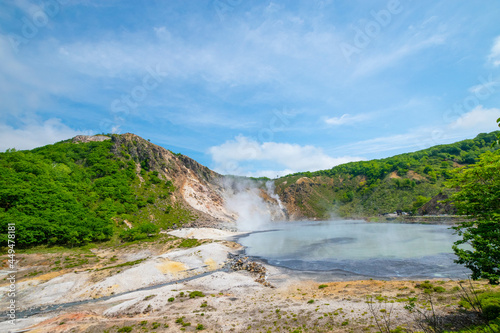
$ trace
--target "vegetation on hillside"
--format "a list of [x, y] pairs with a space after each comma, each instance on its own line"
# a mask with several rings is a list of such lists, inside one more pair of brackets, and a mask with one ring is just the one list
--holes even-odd
[[452, 192], [444, 186], [444, 182], [453, 176], [452, 170], [458, 167], [475, 163], [484, 152], [491, 151], [499, 148], [490, 146], [496, 139], [497, 132], [486, 134], [479, 134], [475, 139], [461, 141], [456, 143], [436, 146], [416, 152], [403, 154], [388, 158], [368, 161], [353, 162], [337, 166], [331, 169], [312, 172], [301, 172], [277, 179], [276, 184], [277, 190], [287, 203], [292, 199], [305, 217], [327, 218], [332, 214], [343, 216], [369, 216], [401, 210], [409, 212], [415, 212], [433, 197], [441, 193], [447, 194]]
[[[115, 147], [114, 139], [101, 142], [74, 143], [66, 141], [28, 151], [9, 150], [0, 154], [0, 244], [5, 245], [7, 241], [7, 228], [9, 223], [15, 224], [16, 234], [16, 245], [20, 247], [29, 247], [42, 244], [51, 245], [77, 246], [92, 242], [108, 240], [114, 235], [119, 234], [126, 240], [134, 240], [143, 238], [159, 229], [190, 221], [194, 217], [179, 204], [175, 204], [169, 199], [175, 189], [171, 181], [162, 180], [156, 170], [149, 170], [147, 161], [132, 158], [125, 146]], [[121, 232], [125, 227], [124, 220], [136, 226], [129, 231]], [[137, 164], [142, 164], [141, 168], [137, 169]]]
[[[460, 223], [455, 229], [462, 238], [456, 242], [453, 248], [459, 258], [458, 263], [463, 264], [472, 271], [472, 279], [484, 278], [493, 284], [498, 284], [500, 277], [500, 154], [498, 151], [494, 153], [488, 152], [482, 155], [479, 162], [471, 166], [456, 170], [454, 178], [448, 182], [448, 186], [459, 189], [453, 194], [452, 199], [459, 212], [471, 218], [470, 221]], [[462, 248], [461, 244], [469, 244], [471, 248]]]

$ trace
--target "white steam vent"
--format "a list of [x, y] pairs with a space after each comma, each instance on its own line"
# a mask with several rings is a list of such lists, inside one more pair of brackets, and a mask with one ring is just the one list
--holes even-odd
[[279, 198], [274, 191], [274, 184], [270, 181], [264, 184], [244, 179], [240, 179], [226, 178], [224, 182], [225, 194], [225, 205], [227, 209], [233, 212], [238, 216], [236, 221], [238, 230], [245, 231], [252, 231], [262, 229], [272, 221], [279, 220], [285, 220], [286, 216], [284, 208]]

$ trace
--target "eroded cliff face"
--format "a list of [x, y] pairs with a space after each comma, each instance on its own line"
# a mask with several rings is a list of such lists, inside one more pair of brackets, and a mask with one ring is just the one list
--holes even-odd
[[224, 190], [222, 183], [223, 176], [198, 163], [186, 156], [175, 154], [168, 150], [152, 143], [134, 134], [127, 133], [111, 137], [114, 142], [113, 153], [121, 155], [129, 154], [136, 163], [138, 175], [143, 167], [149, 171], [157, 171], [159, 178], [173, 183], [175, 187], [172, 199], [196, 214], [198, 222], [208, 224], [220, 222], [235, 222], [235, 215], [225, 208], [223, 196]]

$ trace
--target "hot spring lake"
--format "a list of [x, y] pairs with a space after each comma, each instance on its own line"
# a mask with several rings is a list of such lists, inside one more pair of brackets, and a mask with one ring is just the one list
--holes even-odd
[[341, 271], [369, 277], [440, 278], [466, 278], [470, 271], [454, 262], [455, 257], [451, 246], [459, 238], [449, 226], [441, 225], [385, 223], [370, 223], [360, 220], [338, 220], [336, 221], [313, 221], [274, 223], [269, 228], [254, 232], [239, 238], [238, 242], [244, 246], [246, 255], [262, 259], [272, 265], [303, 271]]

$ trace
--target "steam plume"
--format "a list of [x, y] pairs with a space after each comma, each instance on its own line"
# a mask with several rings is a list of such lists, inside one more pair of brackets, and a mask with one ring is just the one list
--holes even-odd
[[[226, 178], [224, 182], [225, 192], [225, 200], [226, 208], [238, 215], [237, 224], [238, 229], [242, 231], [248, 231], [261, 230], [272, 221], [278, 219], [283, 219], [286, 217], [283, 211], [283, 207], [279, 198], [274, 192], [274, 183], [268, 182], [264, 185], [260, 183], [246, 179], [230, 178]], [[273, 201], [266, 201], [262, 196], [264, 191]]]

